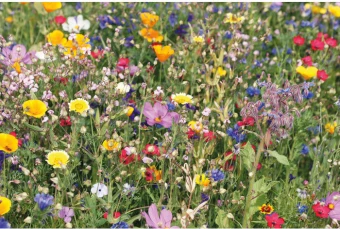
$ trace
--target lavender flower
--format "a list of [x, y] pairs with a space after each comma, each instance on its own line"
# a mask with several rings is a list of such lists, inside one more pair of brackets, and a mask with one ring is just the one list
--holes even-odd
[[54, 197], [50, 195], [42, 193], [41, 195], [40, 193], [35, 196], [34, 200], [38, 205], [40, 209], [40, 210], [44, 210], [48, 207], [52, 205], [54, 203], [53, 201]]
[[172, 213], [168, 210], [165, 209], [161, 210], [160, 216], [159, 216], [157, 208], [155, 204], [153, 204], [149, 207], [148, 211], [148, 215], [145, 211], [141, 213], [142, 215], [146, 220], [148, 226], [154, 228], [180, 228], [176, 226], [171, 227], [172, 215]]
[[224, 179], [225, 178], [225, 174], [221, 171], [217, 169], [213, 169], [211, 172], [211, 178], [215, 181], [220, 181]]
[[0, 220], [0, 228], [11, 228], [11, 226], [8, 221], [4, 218], [1, 217]]
[[63, 208], [59, 211], [58, 216], [63, 219], [64, 219], [64, 222], [67, 223], [71, 222], [72, 218], [70, 218], [74, 216], [74, 210], [68, 207], [61, 207]]
[[20, 64], [21, 63], [28, 64], [32, 64], [32, 60], [35, 56], [35, 52], [28, 52], [27, 53], [26, 48], [24, 45], [18, 44], [19, 45], [15, 45], [11, 50], [8, 46], [2, 49], [2, 54], [3, 58], [0, 58], [1, 61], [0, 62], [6, 65], [7, 66], [11, 66], [16, 63]]

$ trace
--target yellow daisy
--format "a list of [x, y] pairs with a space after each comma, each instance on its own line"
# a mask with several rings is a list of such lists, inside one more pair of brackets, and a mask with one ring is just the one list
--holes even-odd
[[117, 149], [119, 149], [120, 145], [120, 143], [115, 141], [112, 139], [108, 140], [105, 140], [102, 145], [103, 145], [103, 146], [106, 150], [111, 151]]
[[64, 151], [61, 150], [57, 151], [51, 151], [47, 156], [47, 160], [48, 164], [52, 165], [54, 169], [55, 168], [61, 168], [62, 166], [66, 166], [69, 160], [69, 155]]
[[179, 93], [177, 94], [173, 94], [171, 97], [171, 99], [175, 102], [179, 104], [186, 104], [194, 102], [192, 101], [193, 97], [190, 95], [183, 93]]
[[90, 107], [89, 108], [89, 103], [85, 100], [81, 98], [77, 98], [79, 99], [71, 100], [70, 104], [69, 102], [69, 107], [70, 111], [74, 111], [81, 114], [82, 113], [88, 111]]
[[259, 211], [264, 214], [271, 214], [274, 210], [274, 208], [269, 204], [263, 204], [263, 205], [259, 207]]

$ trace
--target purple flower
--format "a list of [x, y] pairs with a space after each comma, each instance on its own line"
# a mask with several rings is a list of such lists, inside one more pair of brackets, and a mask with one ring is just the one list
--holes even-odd
[[7, 220], [6, 222], [6, 219], [1, 217], [0, 220], [0, 228], [11, 228], [11, 226]]
[[35, 56], [35, 52], [26, 52], [26, 49], [24, 45], [19, 44], [17, 45], [16, 45], [11, 49], [8, 47], [3, 48], [2, 53], [2, 54], [4, 58], [1, 62], [7, 66], [11, 66], [15, 63], [18, 62], [16, 63], [32, 64], [32, 60]]
[[332, 210], [329, 212], [329, 216], [331, 219], [340, 220], [340, 192], [334, 192], [330, 194], [326, 197], [325, 205], [329, 207]]
[[147, 102], [144, 107], [143, 114], [145, 115], [146, 119], [148, 125], [152, 126], [156, 124], [159, 124], [166, 128], [167, 128], [171, 127], [173, 122], [178, 123], [180, 118], [179, 114], [175, 112], [169, 112], [168, 110], [168, 106], [166, 105], [162, 105], [161, 103], [157, 102], [154, 104], [154, 108], [149, 102]]
[[40, 209], [41, 210], [45, 210], [45, 209], [53, 204], [53, 201], [54, 197], [50, 195], [46, 194], [42, 193], [44, 194], [37, 194], [34, 199], [35, 202], [39, 204], [38, 205]]
[[74, 215], [74, 210], [68, 207], [62, 207], [62, 208], [59, 212], [58, 216], [63, 219], [64, 219], [65, 224], [66, 223], [70, 223], [72, 219], [71, 219]]
[[174, 27], [176, 25], [177, 21], [177, 15], [174, 13], [172, 13], [169, 17], [169, 21], [171, 26]]
[[148, 211], [148, 215], [145, 211], [141, 213], [142, 215], [146, 220], [148, 226], [154, 228], [180, 228], [176, 226], [171, 227], [172, 215], [172, 213], [168, 210], [165, 209], [161, 210], [160, 216], [159, 216], [157, 208], [155, 204], [153, 204], [149, 207]]

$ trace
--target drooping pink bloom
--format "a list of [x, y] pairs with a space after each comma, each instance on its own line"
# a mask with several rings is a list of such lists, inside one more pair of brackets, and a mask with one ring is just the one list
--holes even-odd
[[326, 197], [325, 205], [330, 209], [330, 211], [328, 215], [331, 219], [340, 220], [340, 192], [334, 192], [330, 194]]
[[161, 210], [160, 214], [159, 216], [157, 208], [155, 204], [153, 204], [149, 207], [148, 211], [148, 215], [145, 211], [141, 213], [142, 215], [146, 220], [148, 226], [154, 228], [180, 228], [176, 226], [171, 227], [172, 215], [171, 211], [165, 209]]
[[154, 124], [159, 124], [166, 128], [172, 127], [172, 123], [178, 123], [180, 118], [179, 114], [175, 112], [169, 112], [168, 109], [167, 105], [163, 105], [159, 102], [156, 102], [152, 108], [152, 105], [148, 102], [146, 102], [144, 108], [143, 113], [146, 118], [147, 124], [151, 126], [156, 125]]

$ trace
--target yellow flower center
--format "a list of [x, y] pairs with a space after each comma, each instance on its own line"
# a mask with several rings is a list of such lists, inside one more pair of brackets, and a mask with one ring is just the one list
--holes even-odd
[[330, 204], [328, 205], [329, 209], [333, 210], [334, 208], [334, 204]]
[[15, 62], [12, 66], [17, 72], [17, 73], [21, 73], [21, 68], [19, 62]]
[[75, 25], [77, 26], [74, 26], [74, 29], [78, 30], [79, 29], [79, 25]]
[[84, 105], [83, 107], [83, 104], [77, 103], [79, 104], [75, 104], [75, 108], [79, 110], [83, 109]]
[[158, 123], [162, 121], [160, 116], [154, 119], [156, 123], [157, 122]]

